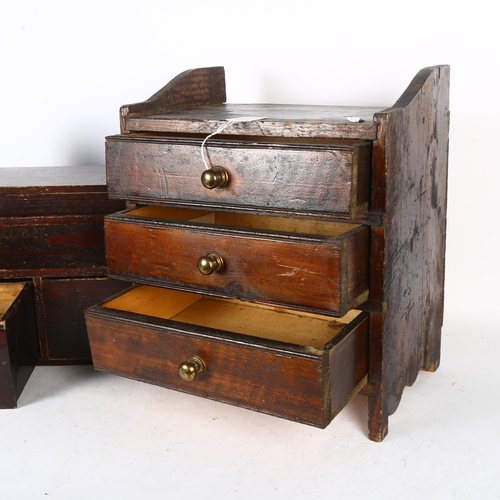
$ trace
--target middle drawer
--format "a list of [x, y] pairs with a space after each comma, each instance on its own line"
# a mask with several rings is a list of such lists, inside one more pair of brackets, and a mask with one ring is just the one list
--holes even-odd
[[325, 313], [335, 316], [341, 316], [367, 299], [369, 286], [369, 228], [360, 225], [275, 217], [150, 206], [106, 216], [105, 227], [107, 262], [110, 277], [182, 290], [275, 305], [291, 306], [300, 310]]

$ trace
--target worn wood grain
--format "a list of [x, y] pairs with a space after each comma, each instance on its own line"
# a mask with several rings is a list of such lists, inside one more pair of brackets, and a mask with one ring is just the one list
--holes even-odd
[[24, 218], [13, 217], [5, 218], [0, 218], [0, 277], [8, 278], [14, 275], [33, 276], [44, 270], [45, 275], [50, 274], [50, 270], [68, 269], [67, 274], [75, 273], [77, 269], [88, 268], [92, 274], [103, 274], [105, 267], [103, 223], [103, 215], [98, 216], [71, 216]]
[[[201, 134], [205, 136], [214, 132], [228, 120], [236, 120], [224, 129], [224, 134], [232, 136], [248, 136], [281, 138], [286, 137], [372, 140], [376, 138], [377, 124], [373, 119], [373, 115], [384, 108], [368, 107], [359, 107], [259, 104], [228, 104], [188, 109], [184, 109], [180, 112], [175, 110], [169, 112], [126, 118], [126, 129], [131, 132], [143, 132], [187, 134]], [[242, 117], [259, 117], [257, 121], [238, 121]], [[351, 122], [347, 117], [359, 117], [359, 122]]]
[[377, 387], [370, 399], [371, 439], [382, 440], [387, 431], [387, 416], [395, 411], [399, 403], [404, 387], [413, 383], [420, 369], [436, 369], [439, 364], [441, 331], [443, 312], [446, 217], [449, 110], [449, 66], [438, 66], [422, 70], [392, 108], [374, 117], [379, 124], [380, 137], [374, 144], [375, 171], [386, 173], [383, 179], [378, 179], [376, 185], [385, 191], [378, 199], [377, 205], [388, 213], [390, 222], [384, 230], [383, 247], [384, 258], [376, 261], [383, 264], [383, 278], [382, 299], [384, 303], [384, 313], [380, 332], [372, 330], [372, 342], [381, 342], [381, 350], [376, 370], [380, 372], [375, 381]]
[[193, 205], [229, 205], [235, 208], [249, 206], [278, 210], [324, 212], [330, 215], [344, 215], [353, 217], [368, 210], [370, 193], [369, 186], [371, 159], [371, 144], [364, 142], [349, 142], [323, 145], [313, 144], [289, 144], [227, 141], [215, 140], [205, 144], [204, 151], [209, 168], [215, 166], [224, 168], [229, 176], [229, 184], [223, 188], [208, 190], [201, 182], [201, 176], [205, 169], [202, 157], [202, 139], [175, 139], [171, 138], [126, 136], [107, 137], [106, 155], [108, 190], [112, 197], [132, 200], [144, 203], [171, 203], [180, 202]]
[[[203, 322], [203, 317], [192, 315], [193, 324], [177, 323], [163, 319], [147, 318], [141, 315], [95, 306], [86, 312], [94, 362], [97, 368], [175, 389], [322, 427], [328, 424], [338, 406], [351, 396], [366, 375], [367, 365], [358, 363], [362, 357], [366, 360], [368, 331], [366, 317], [362, 314], [341, 330], [332, 329], [332, 340], [321, 349], [262, 339], [197, 325], [197, 316]], [[191, 382], [185, 382], [178, 376], [178, 365], [194, 354], [200, 356], [207, 365], [206, 371]], [[301, 329], [301, 324], [307, 325], [313, 319], [297, 315], [294, 328]], [[266, 316], [260, 327], [265, 331], [272, 329], [273, 322]], [[259, 323], [259, 316], [254, 313], [254, 321]], [[338, 362], [342, 369], [333, 370]]]
[[[211, 224], [135, 216], [133, 212], [108, 216], [105, 223], [108, 271], [110, 276], [123, 278], [131, 281], [215, 294], [219, 296], [276, 304], [292, 305], [301, 310], [326, 312], [335, 315], [342, 315], [366, 299], [368, 294], [368, 261], [369, 231], [366, 227], [344, 224], [333, 225], [342, 232], [335, 236], [328, 236], [326, 230], [321, 234], [307, 234], [308, 221], [303, 223], [305, 234], [259, 229], [259, 217], [251, 217], [252, 227], [244, 227], [246, 217], [240, 216], [240, 228], [235, 220], [235, 227], [225, 227], [223, 218], [221, 223]], [[217, 252], [224, 260], [224, 269], [209, 276], [202, 275], [197, 268], [198, 259], [209, 252]], [[329, 225], [323, 222], [320, 229]], [[276, 218], [275, 222], [279, 225], [280, 219]]]
[[208, 68], [200, 68], [186, 71], [177, 76], [147, 100], [143, 102], [122, 106], [120, 110], [121, 133], [128, 131], [127, 119], [137, 115], [148, 115], [152, 113], [159, 113], [178, 108], [187, 108], [224, 103], [226, 99], [225, 82], [225, 73], [223, 67], [212, 67]]
[[[404, 387], [414, 382], [420, 368], [434, 370], [439, 364], [443, 300], [449, 110], [449, 66], [438, 66], [421, 70], [394, 106], [388, 109], [322, 106], [252, 105], [225, 104], [225, 85], [212, 79], [213, 89], [219, 85], [220, 102], [207, 105], [196, 98], [184, 105], [197, 92], [188, 75], [184, 86], [182, 76], [148, 103], [122, 109], [122, 135], [107, 139], [108, 181], [112, 197], [176, 208], [178, 215], [189, 206], [202, 210], [195, 221], [181, 217], [165, 231], [157, 211], [149, 207], [137, 210], [150, 221], [144, 224], [131, 216], [110, 216], [110, 266], [123, 278], [220, 295], [292, 305], [306, 315], [325, 306], [325, 296], [337, 303], [345, 291], [350, 298], [338, 312], [358, 306], [369, 314], [369, 336], [346, 335], [346, 339], [357, 338], [343, 354], [324, 355], [307, 368], [298, 358], [281, 369], [321, 371], [323, 375], [306, 389], [299, 380], [296, 395], [290, 378], [290, 402], [281, 391], [274, 404], [266, 395], [262, 404], [235, 399], [230, 402], [310, 423], [327, 422], [363, 386], [368, 369], [368, 382], [362, 391], [368, 396], [369, 438], [380, 442], [387, 434], [389, 417], [399, 404]], [[181, 345], [190, 338], [215, 340], [209, 324], [196, 325], [199, 305], [181, 318], [195, 322], [186, 330], [185, 323], [140, 317], [126, 311], [116, 312], [93, 309], [88, 315], [102, 362], [99, 367], [169, 387], [171, 382], [163, 378], [170, 368], [148, 351], [139, 361], [132, 348], [147, 349], [139, 339], [153, 331], [152, 344], [156, 350], [164, 339], [158, 332], [167, 327]], [[227, 251], [237, 258], [236, 267], [230, 259], [223, 274], [207, 278], [218, 285], [205, 287], [186, 272], [185, 260], [196, 260], [208, 244], [211, 250]], [[229, 120], [233, 120], [220, 135], [210, 139], [206, 150], [209, 165], [224, 166], [231, 173], [228, 187], [208, 192], [200, 185], [201, 141]], [[298, 218], [311, 220], [312, 239], [293, 229], [287, 236], [269, 236], [269, 232], [286, 233], [285, 226], [237, 224], [239, 214], [270, 214], [288, 221]], [[244, 345], [234, 344], [224, 352], [231, 360], [240, 347], [247, 364], [250, 359], [269, 362], [282, 349], [248, 335]], [[306, 279], [307, 287], [301, 290], [300, 281], [276, 282], [270, 263], [278, 255], [294, 271], [305, 264], [317, 274]], [[324, 222], [352, 221], [367, 226], [357, 231], [358, 239], [332, 236]], [[99, 330], [115, 340], [124, 327], [123, 350], [110, 355], [98, 334]], [[217, 212], [236, 212], [237, 217], [223, 222], [208, 221], [204, 208]], [[273, 390], [273, 383], [248, 367], [250, 380], [240, 382], [253, 388], [254, 378]], [[325, 247], [337, 238], [337, 262], [326, 259]], [[299, 398], [305, 403], [310, 390], [310, 413], [297, 411]], [[180, 100], [170, 102], [170, 88], [182, 88]], [[340, 279], [335, 289], [322, 288], [331, 278]], [[358, 140], [373, 141], [373, 148], [354, 144]], [[219, 333], [224, 339], [234, 341], [232, 332]], [[237, 279], [226, 279], [235, 267], [238, 271]], [[248, 115], [259, 117], [254, 121], [236, 120]], [[324, 416], [318, 417], [320, 392]], [[199, 392], [202, 396], [219, 398], [219, 394]], [[334, 384], [346, 376], [345, 387]], [[146, 262], [154, 261], [154, 276]], [[358, 116], [361, 120], [353, 123], [348, 116]], [[195, 344], [200, 353], [204, 344]]]

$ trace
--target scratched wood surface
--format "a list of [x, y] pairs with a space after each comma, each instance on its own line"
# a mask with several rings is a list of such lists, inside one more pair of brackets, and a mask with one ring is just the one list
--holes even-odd
[[[236, 120], [225, 128], [223, 133], [232, 136], [279, 137], [348, 139], [374, 140], [376, 136], [377, 126], [373, 119], [374, 114], [384, 109], [379, 107], [359, 107], [258, 104], [240, 104], [229, 103], [219, 105], [188, 109], [177, 113], [173, 111], [166, 113], [127, 118], [126, 127], [129, 132], [134, 131], [185, 134], [211, 134], [229, 120]], [[237, 120], [246, 117], [255, 117], [259, 119], [252, 121]]]
[[232, 135], [249, 135], [273, 137], [322, 137], [346, 139], [351, 138], [372, 140], [376, 138], [377, 126], [373, 118], [374, 114], [384, 108], [377, 107], [298, 106], [267, 104], [226, 104], [225, 72], [223, 67], [210, 67], [190, 70], [180, 74], [146, 101], [122, 106], [120, 110], [121, 133], [127, 133], [139, 131], [188, 134], [210, 134], [227, 121], [243, 117], [260, 118], [255, 121], [237, 121], [228, 127], [225, 132]]
[[[113, 176], [113, 169], [119, 170], [121, 161], [130, 166], [119, 174], [126, 182], [137, 183], [144, 165], [151, 161], [156, 165], [145, 182], [144, 190], [158, 190], [157, 181], [164, 164], [158, 159], [168, 154], [158, 146], [167, 140], [186, 146], [188, 136], [198, 143], [228, 120], [251, 114], [258, 118], [254, 121], [236, 121], [227, 126], [222, 136], [214, 138], [212, 153], [225, 142], [236, 151], [240, 144], [259, 143], [262, 148], [272, 151], [277, 137], [291, 151], [301, 143], [310, 142], [303, 150], [312, 151], [322, 141], [365, 139], [373, 141], [369, 174], [324, 182], [324, 172], [317, 166], [311, 170], [310, 183], [302, 178], [298, 191], [292, 190], [297, 160], [284, 162], [279, 169], [288, 176], [283, 189], [274, 189], [262, 196], [262, 185], [250, 192], [242, 203], [238, 192], [231, 201], [226, 197], [238, 184], [233, 178], [226, 193], [222, 190], [196, 198], [187, 198], [202, 186], [191, 183], [185, 199], [173, 190], [174, 201], [169, 200], [170, 192], [148, 199], [149, 203], [168, 204], [252, 213], [342, 221], [350, 220], [365, 225], [370, 235], [369, 244], [351, 244], [346, 253], [353, 256], [360, 251], [370, 260], [369, 297], [360, 307], [369, 312], [369, 381], [364, 390], [369, 402], [369, 437], [378, 442], [387, 435], [389, 415], [398, 407], [404, 387], [413, 383], [420, 369], [435, 370], [439, 364], [441, 327], [443, 310], [444, 254], [449, 113], [449, 69], [446, 65], [423, 69], [392, 108], [347, 108], [225, 104], [225, 85], [221, 68], [206, 68], [181, 75], [144, 103], [122, 107], [121, 130], [139, 145], [149, 141], [158, 158], [143, 162], [147, 155], [140, 147], [123, 146], [123, 159], [112, 137], [108, 141], [112, 168], [107, 172], [111, 187], [122, 182]], [[174, 185], [188, 173], [195, 154], [185, 154], [184, 167], [175, 172]], [[112, 195], [141, 202], [135, 186], [129, 191], [117, 189]], [[241, 170], [247, 172], [256, 158], [242, 148]], [[358, 209], [352, 201], [352, 193], [369, 193], [364, 206]], [[339, 202], [330, 200], [332, 184], [340, 188]], [[261, 161], [252, 178], [261, 174], [271, 162]], [[354, 154], [350, 161], [337, 163], [355, 172]], [[111, 317], [102, 330], [115, 335]], [[356, 349], [345, 357], [358, 356], [360, 367], [365, 360]], [[135, 322], [123, 312], [117, 322]], [[295, 200], [306, 200], [307, 207], [297, 208]], [[128, 376], [149, 377], [143, 373], [132, 373], [129, 368]], [[129, 331], [131, 346], [134, 342], [132, 325]], [[318, 157], [318, 164], [325, 165], [325, 157]], [[351, 121], [349, 115], [359, 116], [360, 121]], [[248, 250], [259, 254], [260, 246]], [[348, 361], [347, 372], [355, 365]], [[253, 160], [245, 164], [243, 156]], [[142, 277], [142, 272], [136, 274], [139, 281]], [[93, 325], [99, 329], [99, 321]]]
[[381, 441], [387, 432], [388, 416], [395, 411], [400, 401], [404, 387], [414, 382], [420, 369], [435, 370], [439, 366], [441, 329], [443, 316], [444, 277], [447, 189], [449, 110], [449, 66], [438, 66], [420, 71], [403, 95], [392, 108], [375, 116], [380, 125], [379, 137], [374, 146], [374, 170], [380, 174], [375, 184], [383, 189], [374, 190], [374, 207], [386, 211], [390, 216], [388, 225], [374, 232], [379, 254], [373, 260], [382, 268], [373, 268], [371, 293], [383, 301], [385, 311], [381, 321], [374, 315], [371, 321], [371, 334], [373, 347], [370, 380], [374, 387], [370, 399], [370, 437]]
[[[205, 144], [202, 157], [202, 139], [180, 139], [157, 137], [120, 135], [106, 138], [106, 159], [109, 196], [147, 203], [180, 203], [195, 205], [225, 205], [234, 208], [249, 207], [293, 211], [325, 212], [331, 216], [342, 215], [353, 217], [368, 209], [371, 156], [371, 144], [366, 142], [339, 142], [335, 144], [290, 144], [226, 141], [214, 139]], [[224, 168], [229, 176], [228, 185], [220, 189], [206, 189], [201, 182], [201, 175], [205, 170], [204, 157], [208, 168], [216, 166]]]

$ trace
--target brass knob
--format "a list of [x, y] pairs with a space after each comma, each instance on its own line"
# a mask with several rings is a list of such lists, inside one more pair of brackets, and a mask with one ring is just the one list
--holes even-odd
[[208, 189], [221, 188], [227, 185], [229, 180], [228, 174], [224, 168], [216, 166], [210, 169], [204, 171], [201, 176], [201, 181], [204, 187]]
[[204, 275], [209, 275], [213, 273], [218, 272], [222, 270], [224, 266], [224, 262], [221, 256], [215, 252], [211, 252], [202, 257], [198, 261], [198, 270]]
[[180, 364], [179, 369], [179, 373], [182, 379], [186, 381], [192, 381], [197, 375], [202, 373], [206, 369], [206, 365], [202, 359], [197, 356], [190, 356], [188, 360]]

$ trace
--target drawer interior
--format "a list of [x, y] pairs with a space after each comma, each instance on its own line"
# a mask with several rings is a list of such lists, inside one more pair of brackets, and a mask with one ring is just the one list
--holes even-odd
[[25, 283], [2, 283], [0, 286], [0, 321], [2, 321], [4, 316], [23, 289]]
[[319, 349], [323, 348], [348, 324], [361, 312], [353, 310], [343, 317], [333, 319], [328, 316], [299, 312], [293, 310], [233, 300], [216, 298], [193, 293], [183, 292], [144, 285], [135, 288], [105, 303], [102, 307], [118, 310], [216, 329]]
[[331, 237], [337, 237], [360, 226], [355, 224], [292, 218], [257, 215], [251, 214], [211, 211], [180, 208], [172, 208], [157, 206], [145, 206], [128, 212], [126, 216], [160, 219], [164, 220], [194, 222], [217, 225], [262, 230], [270, 230], [279, 232], [308, 234]]

